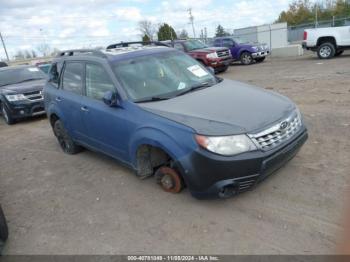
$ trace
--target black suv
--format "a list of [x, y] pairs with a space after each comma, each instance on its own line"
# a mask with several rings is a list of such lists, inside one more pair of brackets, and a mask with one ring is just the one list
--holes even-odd
[[0, 68], [0, 103], [1, 113], [6, 123], [10, 125], [15, 123], [17, 119], [45, 114], [42, 91], [46, 80], [45, 74], [35, 66], [12, 66]]

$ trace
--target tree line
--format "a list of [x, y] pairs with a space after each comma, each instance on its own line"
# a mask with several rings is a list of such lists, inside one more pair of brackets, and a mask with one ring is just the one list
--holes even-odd
[[332, 20], [334, 16], [337, 18], [350, 17], [350, 0], [329, 0], [312, 2], [309, 0], [294, 0], [289, 6], [288, 11], [282, 11], [279, 16], [276, 22], [287, 22], [290, 26], [302, 24], [307, 23], [311, 23], [315, 22], [317, 11], [318, 20]]

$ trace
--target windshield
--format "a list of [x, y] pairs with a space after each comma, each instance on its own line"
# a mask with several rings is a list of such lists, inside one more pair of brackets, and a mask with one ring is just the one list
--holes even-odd
[[155, 97], [172, 98], [191, 89], [202, 85], [207, 86], [213, 85], [217, 83], [217, 79], [203, 66], [189, 56], [181, 52], [175, 52], [171, 51], [157, 54], [137, 57], [122, 61], [118, 61], [113, 67], [115, 74], [131, 98], [136, 102]]
[[245, 44], [250, 42], [247, 40], [247, 39], [239, 37], [234, 37], [233, 40], [238, 44]]
[[187, 51], [191, 51], [193, 50], [206, 48], [209, 47], [200, 41], [198, 40], [187, 40], [189, 41], [185, 41], [184, 44], [187, 50]]
[[2, 71], [0, 71], [0, 86], [2, 86], [14, 84], [26, 81], [32, 80], [43, 79], [45, 78], [45, 74], [40, 70], [36, 67], [25, 67], [23, 68], [9, 69]]

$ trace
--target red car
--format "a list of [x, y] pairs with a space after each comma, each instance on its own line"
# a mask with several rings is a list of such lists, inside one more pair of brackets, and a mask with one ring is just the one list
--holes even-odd
[[214, 68], [215, 73], [224, 72], [227, 70], [232, 61], [232, 57], [229, 49], [225, 47], [209, 47], [200, 41], [198, 40], [176, 40], [169, 42], [171, 41], [163, 42], [172, 47], [185, 52], [206, 66]]

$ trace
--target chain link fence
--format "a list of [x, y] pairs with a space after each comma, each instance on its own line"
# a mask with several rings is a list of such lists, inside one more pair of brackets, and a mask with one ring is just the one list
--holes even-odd
[[334, 27], [343, 26], [350, 26], [350, 17], [342, 18], [338, 18], [334, 17], [332, 20], [328, 20], [318, 21], [317, 23], [313, 23], [303, 24], [295, 26], [289, 26], [288, 29], [288, 42], [298, 42], [303, 40], [303, 34], [305, 29], [316, 28]]

